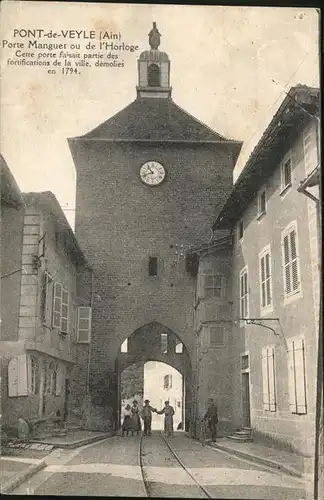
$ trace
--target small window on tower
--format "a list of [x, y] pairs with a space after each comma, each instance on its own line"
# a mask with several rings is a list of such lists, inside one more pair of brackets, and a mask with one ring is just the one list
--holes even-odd
[[149, 257], [149, 276], [157, 276], [157, 257]]
[[148, 86], [152, 87], [156, 87], [160, 86], [160, 70], [159, 66], [155, 64], [151, 64], [148, 68]]
[[183, 353], [183, 346], [182, 342], [181, 342], [177, 340], [176, 342], [175, 351], [178, 355], [179, 354]]
[[162, 354], [166, 354], [168, 349], [168, 334], [161, 334], [161, 350]]
[[128, 340], [127, 337], [121, 345], [121, 353], [127, 353], [128, 351]]

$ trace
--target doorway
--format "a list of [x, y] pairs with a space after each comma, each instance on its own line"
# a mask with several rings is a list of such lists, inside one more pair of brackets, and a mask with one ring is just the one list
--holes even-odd
[[249, 372], [242, 372], [241, 377], [242, 375], [242, 393], [243, 425], [245, 427], [250, 427], [251, 423], [250, 414], [250, 381]]
[[65, 421], [67, 420], [69, 407], [70, 386], [70, 381], [67, 377], [65, 380], [65, 390], [64, 409], [64, 417], [63, 417]]

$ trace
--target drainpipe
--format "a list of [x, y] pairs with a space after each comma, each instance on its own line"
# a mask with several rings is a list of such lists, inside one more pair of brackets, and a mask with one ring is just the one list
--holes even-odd
[[[91, 334], [92, 326], [92, 320], [91, 322], [91, 326], [89, 343], [88, 350], [87, 372], [86, 391], [86, 398], [87, 406], [91, 406], [90, 387], [90, 372], [91, 350], [92, 338]], [[93, 295], [94, 275], [93, 270], [91, 270], [91, 291], [90, 300], [91, 314], [92, 316], [93, 300]]]

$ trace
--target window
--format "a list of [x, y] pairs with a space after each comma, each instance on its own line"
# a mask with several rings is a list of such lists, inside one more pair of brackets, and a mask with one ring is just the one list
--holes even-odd
[[47, 392], [51, 394], [56, 395], [57, 387], [57, 366], [54, 362], [50, 363], [48, 371], [48, 381]]
[[240, 276], [240, 314], [242, 318], [247, 318], [248, 316], [248, 273], [247, 268], [246, 268], [241, 271]]
[[148, 68], [148, 86], [155, 87], [161, 86], [160, 85], [160, 70], [159, 66], [155, 64], [151, 64]]
[[67, 290], [63, 288], [62, 291], [62, 297], [61, 318], [61, 322], [60, 331], [63, 333], [68, 333], [68, 319], [69, 301], [69, 297], [68, 292]]
[[273, 345], [262, 349], [262, 369], [263, 391], [263, 409], [267, 411], [275, 412], [276, 410], [275, 380], [274, 350]]
[[272, 303], [272, 297], [271, 274], [271, 266], [270, 247], [267, 247], [260, 255], [260, 301], [262, 309], [269, 307]]
[[44, 362], [42, 370], [43, 370], [43, 394], [45, 394], [50, 391], [49, 390], [50, 381], [49, 380], [49, 372], [48, 363]]
[[243, 237], [244, 231], [244, 226], [243, 221], [240, 221], [238, 225], [238, 238], [240, 241]]
[[259, 217], [266, 213], [266, 191], [265, 189], [259, 193], [258, 198], [258, 217]]
[[203, 276], [204, 282], [204, 298], [210, 298], [215, 297], [221, 299], [225, 297], [225, 287], [226, 281], [224, 276], [219, 275], [215, 275], [213, 270], [209, 271], [205, 271]]
[[287, 297], [299, 292], [300, 290], [300, 279], [298, 250], [297, 231], [296, 225], [292, 224], [283, 232], [282, 245], [283, 256], [284, 274], [284, 284], [285, 296]]
[[223, 327], [219, 326], [212, 326], [214, 327], [210, 327], [210, 347], [222, 346], [224, 343], [224, 332]]
[[62, 285], [59, 283], [55, 283], [54, 286], [54, 290], [53, 311], [53, 323], [52, 321], [53, 327], [61, 328], [60, 327], [61, 314], [62, 294]]
[[164, 389], [168, 389], [167, 390], [172, 388], [172, 375], [170, 374], [164, 376]]
[[181, 342], [178, 340], [176, 340], [175, 352], [178, 354], [184, 353], [183, 352], [183, 346], [182, 342]]
[[65, 373], [64, 366], [61, 364], [57, 364], [56, 367], [56, 395], [61, 395], [65, 381]]
[[128, 339], [127, 337], [121, 345], [121, 349], [120, 352], [123, 353], [127, 353], [128, 351]]
[[304, 338], [296, 338], [288, 340], [288, 372], [289, 394], [289, 405], [291, 413], [302, 414], [307, 414], [306, 387], [305, 353]]
[[161, 352], [164, 354], [166, 354], [168, 349], [168, 334], [161, 334]]
[[149, 257], [149, 276], [157, 276], [157, 257]]
[[291, 158], [290, 156], [285, 158], [281, 165], [281, 187], [282, 191], [286, 190], [290, 185], [291, 187], [292, 179], [292, 165]]
[[241, 356], [241, 370], [245, 370], [249, 369], [249, 356], [248, 354], [244, 354], [242, 355]]
[[63, 287], [63, 285], [59, 283], [55, 283], [54, 286], [53, 309], [53, 313], [52, 326], [57, 328], [63, 333], [68, 333], [68, 328], [69, 306], [69, 295], [67, 289]]
[[90, 341], [91, 327], [91, 312], [92, 312], [90, 307], [78, 307], [78, 319], [77, 338], [77, 342], [80, 343], [89, 343]]
[[30, 390], [31, 394], [38, 394], [39, 392], [39, 377], [40, 379], [39, 365], [38, 361], [35, 358], [31, 357], [29, 358], [30, 364], [30, 372], [31, 376], [30, 385]]

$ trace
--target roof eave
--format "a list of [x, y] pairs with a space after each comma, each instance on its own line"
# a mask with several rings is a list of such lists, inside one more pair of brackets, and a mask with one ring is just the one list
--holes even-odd
[[170, 139], [147, 139], [125, 138], [110, 138], [94, 137], [78, 136], [76, 137], [67, 138], [68, 142], [77, 141], [89, 141], [110, 142], [129, 143], [127, 142], [136, 143], [174, 143], [197, 144], [203, 144], [201, 143], [210, 144], [217, 144], [222, 145], [228, 147], [232, 146], [238, 150], [237, 156], [242, 148], [242, 141], [226, 140], [206, 140], [202, 139], [198, 140], [192, 140]]
[[[260, 155], [264, 150], [269, 154], [273, 153], [274, 149], [273, 143], [279, 135], [278, 123], [280, 126], [282, 118], [291, 105], [290, 121], [288, 120], [283, 124], [288, 128], [295, 125], [296, 118], [302, 113], [301, 109], [304, 108], [304, 112], [309, 113], [308, 107], [315, 107], [312, 112], [316, 112], [316, 104], [310, 103], [309, 99], [313, 98], [317, 99], [319, 95], [318, 89], [311, 89], [307, 92], [307, 88], [300, 86], [292, 89], [291, 94], [287, 96], [284, 100], [265, 131], [260, 140], [252, 152], [234, 186], [233, 190], [212, 227], [214, 229], [227, 229], [233, 227], [243, 210], [247, 207], [253, 194], [250, 188], [251, 186], [249, 181], [252, 177], [257, 181], [254, 183], [258, 184], [258, 179], [255, 170], [260, 161]], [[309, 98], [302, 101], [299, 95], [299, 103], [298, 100], [298, 92], [304, 92], [303, 98], [307, 94]], [[262, 178], [263, 182], [267, 178], [272, 174], [273, 169]], [[240, 192], [241, 196], [238, 200], [237, 194]], [[260, 168], [258, 168], [258, 175], [260, 175]], [[244, 201], [242, 205], [242, 197]]]
[[212, 241], [195, 248], [193, 248], [187, 253], [191, 255], [195, 254], [199, 256], [200, 255], [206, 252], [209, 253], [215, 251], [227, 249], [231, 248], [233, 244], [233, 237], [234, 236], [230, 235], [225, 237], [218, 240], [214, 240]]

